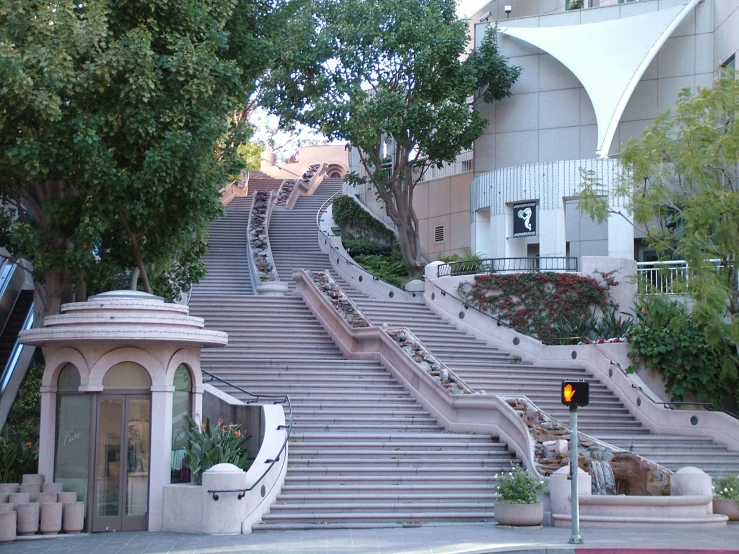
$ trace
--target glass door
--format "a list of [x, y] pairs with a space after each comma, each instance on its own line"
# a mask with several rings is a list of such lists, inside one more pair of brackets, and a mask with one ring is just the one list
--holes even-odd
[[95, 481], [93, 519], [93, 532], [124, 530], [144, 530], [148, 528], [148, 506], [151, 397], [136, 395], [100, 395], [98, 403], [98, 418], [95, 463]]

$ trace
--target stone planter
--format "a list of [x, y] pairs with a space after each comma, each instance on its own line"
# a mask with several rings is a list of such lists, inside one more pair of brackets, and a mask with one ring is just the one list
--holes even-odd
[[42, 493], [59, 493], [63, 492], [63, 483], [44, 483], [42, 486]]
[[15, 511], [15, 504], [3, 503], [1, 504], [0, 505], [0, 513], [5, 512]]
[[84, 527], [84, 502], [70, 502], [63, 504], [63, 529], [65, 533], [78, 533], [82, 531]]
[[41, 491], [42, 484], [38, 483], [24, 483], [20, 485], [20, 493], [26, 493], [30, 494], [30, 502], [36, 502], [36, 497]]
[[39, 504], [52, 503], [58, 502], [57, 493], [43, 492], [36, 495], [36, 500]]
[[8, 512], [0, 512], [0, 543], [11, 542], [16, 539], [17, 515], [15, 511], [10, 511]]
[[0, 493], [10, 494], [19, 492], [19, 483], [0, 483]]
[[713, 514], [723, 514], [728, 516], [730, 521], [739, 521], [739, 501], [729, 500], [714, 498], [713, 501]]
[[24, 474], [22, 478], [22, 484], [35, 484], [42, 485], [45, 480], [44, 476], [40, 474]]
[[29, 493], [12, 493], [8, 495], [8, 503], [15, 504], [27, 503], [31, 502]]
[[7, 493], [0, 493], [0, 504], [7, 503], [9, 494]]
[[40, 529], [43, 534], [57, 534], [61, 531], [62, 525], [63, 504], [57, 502], [41, 504]]
[[37, 503], [32, 503], [28, 503], [16, 504], [16, 511], [18, 516], [17, 527], [17, 531], [19, 535], [34, 534], [38, 532], [39, 528], [40, 505]]
[[500, 525], [511, 526], [534, 526], [541, 525], [543, 518], [543, 504], [539, 502], [534, 504], [510, 504], [502, 502], [496, 502], [494, 508], [495, 518]]
[[63, 503], [77, 502], [77, 492], [59, 492], [57, 495], [57, 501]]

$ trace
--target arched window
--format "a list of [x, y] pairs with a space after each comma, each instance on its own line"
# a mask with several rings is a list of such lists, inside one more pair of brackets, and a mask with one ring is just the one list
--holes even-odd
[[190, 474], [186, 467], [183, 472], [183, 461], [185, 449], [188, 441], [186, 415], [191, 415], [192, 407], [192, 378], [189, 368], [184, 364], [180, 364], [174, 374], [174, 387], [172, 415], [172, 444], [171, 467], [171, 483], [190, 482]]
[[103, 378], [103, 386], [106, 392], [117, 389], [126, 390], [146, 389], [148, 391], [151, 387], [151, 378], [145, 368], [134, 362], [127, 361], [118, 363], [110, 368]]
[[74, 491], [83, 502], [87, 503], [91, 417], [91, 395], [79, 392], [80, 376], [78, 369], [69, 362], [61, 370], [57, 383], [56, 428], [56, 439], [54, 481], [63, 483], [65, 491]]

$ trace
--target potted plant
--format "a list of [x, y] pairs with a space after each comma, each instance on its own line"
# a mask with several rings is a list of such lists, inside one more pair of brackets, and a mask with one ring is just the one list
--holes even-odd
[[725, 475], [716, 479], [713, 486], [713, 512], [716, 514], [725, 514], [733, 521], [739, 521], [739, 475]]
[[519, 467], [514, 467], [512, 471], [496, 474], [497, 481], [496, 490], [498, 495], [498, 499], [495, 504], [495, 517], [500, 525], [517, 526], [526, 526], [541, 525], [543, 518], [543, 505], [537, 497], [547, 489], [547, 482], [531, 475]]
[[246, 470], [249, 460], [245, 445], [249, 437], [241, 432], [240, 428], [244, 421], [234, 424], [225, 424], [220, 419], [214, 425], [208, 417], [201, 426], [191, 417], [187, 414], [186, 418], [188, 425], [188, 443], [184, 456], [184, 462], [190, 470], [197, 485], [202, 484], [202, 475], [206, 470], [219, 463], [231, 463], [242, 469]]

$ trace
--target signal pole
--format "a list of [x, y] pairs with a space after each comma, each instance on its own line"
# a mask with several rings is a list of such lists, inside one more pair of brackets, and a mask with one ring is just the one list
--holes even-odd
[[583, 544], [579, 528], [579, 507], [578, 484], [578, 467], [579, 445], [579, 438], [577, 428], [577, 404], [569, 405], [571, 434], [570, 441], [570, 468], [571, 490], [572, 533], [568, 543], [571, 544]]

